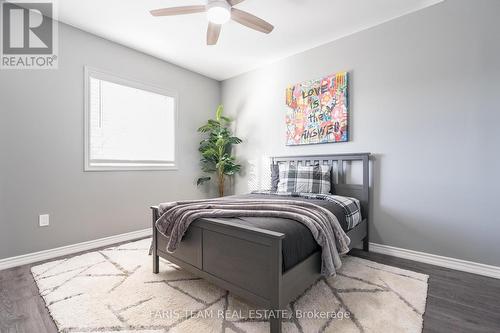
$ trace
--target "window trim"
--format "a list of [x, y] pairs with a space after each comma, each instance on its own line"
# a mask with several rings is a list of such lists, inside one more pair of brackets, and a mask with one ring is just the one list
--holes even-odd
[[[125, 78], [121, 76], [94, 68], [88, 66], [84, 66], [84, 171], [146, 171], [169, 170], [178, 170], [178, 132], [177, 128], [178, 120], [178, 110], [179, 100], [177, 91], [143, 83], [137, 80]], [[134, 161], [127, 165], [124, 164], [125, 161], [116, 163], [107, 163], [103, 161], [101, 165], [91, 163], [90, 158], [90, 97], [90, 77], [102, 80], [125, 86], [155, 93], [174, 98], [174, 159], [171, 163], [148, 161]]]

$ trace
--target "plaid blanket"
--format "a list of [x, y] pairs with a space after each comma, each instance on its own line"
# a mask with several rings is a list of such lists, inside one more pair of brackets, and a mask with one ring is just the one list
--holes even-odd
[[268, 190], [260, 191], [253, 191], [252, 194], [260, 194], [275, 195], [291, 197], [299, 197], [309, 199], [325, 200], [336, 204], [340, 206], [344, 211], [349, 230], [353, 228], [361, 222], [362, 220], [360, 205], [359, 199], [354, 198], [335, 195], [329, 194], [307, 193], [293, 192], [273, 192]]

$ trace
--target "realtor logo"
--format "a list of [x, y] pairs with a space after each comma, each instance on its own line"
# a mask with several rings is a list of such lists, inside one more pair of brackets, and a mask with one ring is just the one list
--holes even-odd
[[48, 0], [42, 1], [32, 0], [28, 2], [18, 1], [10, 1], [1, 3], [0, 20], [1, 18], [1, 59], [0, 68], [5, 69], [57, 69], [57, 23], [55, 15], [54, 4]]

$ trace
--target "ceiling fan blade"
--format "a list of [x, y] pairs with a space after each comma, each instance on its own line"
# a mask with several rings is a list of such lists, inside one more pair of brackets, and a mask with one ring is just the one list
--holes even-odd
[[212, 23], [213, 22], [209, 22], [207, 32], [207, 45], [214, 45], [217, 43], [220, 33], [221, 29], [221, 25]]
[[204, 12], [206, 11], [206, 7], [202, 5], [196, 5], [192, 6], [185, 6], [166, 8], [151, 10], [150, 13], [154, 16], [167, 16], [180, 15]]
[[249, 13], [237, 9], [232, 7], [231, 12], [231, 19], [237, 22], [250, 28], [267, 34], [271, 32], [274, 28], [274, 26], [267, 22]]
[[244, 1], [245, 0], [228, 0], [228, 3], [232, 6], [234, 6]]

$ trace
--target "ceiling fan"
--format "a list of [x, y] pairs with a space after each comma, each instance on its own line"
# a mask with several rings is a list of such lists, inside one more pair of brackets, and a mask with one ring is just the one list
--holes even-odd
[[234, 6], [244, 1], [245, 0], [207, 0], [207, 5], [198, 5], [174, 7], [151, 10], [150, 13], [154, 16], [168, 16], [181, 15], [206, 12], [208, 21], [207, 38], [207, 45], [214, 45], [217, 43], [220, 33], [222, 25], [231, 19], [245, 26], [263, 33], [269, 34], [274, 28], [274, 26], [267, 22], [251, 14], [233, 7]]

